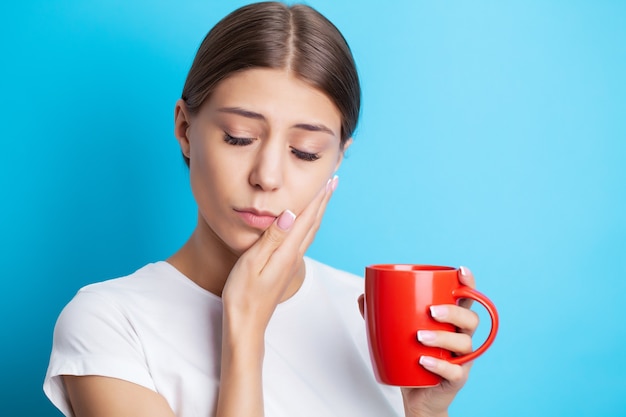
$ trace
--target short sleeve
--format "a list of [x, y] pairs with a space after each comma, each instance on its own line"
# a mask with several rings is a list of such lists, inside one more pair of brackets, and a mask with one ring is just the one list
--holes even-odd
[[74, 298], [62, 311], [55, 326], [51, 356], [44, 384], [44, 391], [52, 403], [66, 416], [73, 416], [66, 391], [62, 379], [62, 375], [71, 375], [78, 376], [95, 375], [115, 378], [132, 382], [152, 390], [156, 390], [150, 374], [139, 338], [129, 317], [113, 302], [101, 294], [92, 291], [85, 287]]

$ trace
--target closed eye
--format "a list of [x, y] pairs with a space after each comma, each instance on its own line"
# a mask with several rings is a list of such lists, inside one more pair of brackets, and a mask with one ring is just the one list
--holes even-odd
[[306, 152], [293, 148], [291, 148], [291, 152], [299, 159], [303, 160], [304, 161], [311, 161], [309, 162], [315, 161], [320, 158], [319, 154]]
[[224, 133], [224, 141], [227, 143], [231, 145], [238, 146], [246, 146], [251, 144], [254, 140], [254, 138], [244, 138], [231, 136], [231, 135], [225, 132]]
[[[235, 137], [225, 132], [224, 133], [224, 141], [229, 144], [235, 146], [246, 146], [252, 144], [255, 139], [256, 138]], [[320, 157], [320, 155], [316, 153], [311, 153], [303, 151], [297, 149], [292, 147], [290, 152], [295, 155], [297, 159], [310, 162], [318, 160]]]

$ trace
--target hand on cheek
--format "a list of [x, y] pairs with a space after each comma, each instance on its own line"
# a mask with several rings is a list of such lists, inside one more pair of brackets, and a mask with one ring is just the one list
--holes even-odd
[[222, 297], [226, 311], [239, 318], [238, 322], [243, 322], [249, 319], [249, 323], [256, 323], [255, 327], [265, 329], [276, 306], [282, 299], [285, 291], [296, 275], [296, 269], [318, 230], [326, 206], [337, 184], [337, 178], [329, 180], [297, 218], [291, 211], [287, 210], [283, 212], [254, 245], [241, 256], [231, 271], [223, 291]]

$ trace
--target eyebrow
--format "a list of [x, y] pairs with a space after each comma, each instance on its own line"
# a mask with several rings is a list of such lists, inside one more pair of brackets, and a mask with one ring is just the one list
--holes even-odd
[[219, 112], [228, 113], [239, 115], [248, 118], [265, 121], [267, 119], [263, 115], [258, 113], [247, 110], [237, 107], [225, 107], [217, 109]]
[[[217, 110], [220, 112], [233, 114], [252, 119], [257, 120], [268, 121], [262, 114], [251, 111], [238, 107], [224, 107]], [[321, 132], [329, 134], [335, 137], [335, 133], [331, 129], [324, 125], [320, 124], [298, 123], [291, 127], [308, 131], [315, 132]]]

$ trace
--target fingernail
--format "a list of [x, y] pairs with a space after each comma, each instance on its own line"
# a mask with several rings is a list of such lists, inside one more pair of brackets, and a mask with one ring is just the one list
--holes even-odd
[[421, 356], [419, 360], [419, 363], [423, 366], [427, 368], [435, 368], [436, 366], [436, 361], [434, 358], [426, 356]]
[[448, 308], [445, 306], [431, 306], [430, 308], [431, 316], [434, 318], [443, 318], [447, 316], [448, 314]]
[[281, 230], [286, 231], [290, 229], [293, 224], [295, 220], [296, 216], [294, 213], [289, 210], [285, 210], [278, 218], [277, 223], [277, 225]]
[[327, 191], [325, 192], [329, 192], [332, 188], [332, 183], [333, 179], [328, 179], [325, 190]]
[[460, 266], [460, 272], [462, 276], [466, 276], [468, 275], [467, 270], [464, 266]]
[[335, 175], [332, 180], [331, 182], [331, 186], [333, 193], [337, 187], [339, 179], [337, 175]]
[[417, 337], [420, 342], [430, 342], [435, 340], [436, 336], [434, 332], [426, 330], [421, 330], [417, 332]]

